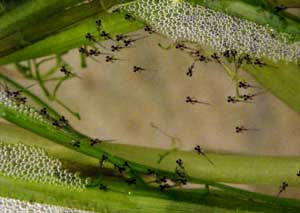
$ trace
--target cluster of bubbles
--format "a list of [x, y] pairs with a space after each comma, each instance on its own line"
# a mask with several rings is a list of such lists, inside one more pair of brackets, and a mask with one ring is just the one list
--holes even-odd
[[49, 157], [43, 149], [41, 148], [29, 146], [22, 144], [17, 144], [13, 145], [9, 144], [5, 144], [0, 142], [0, 174], [6, 176], [12, 177], [16, 179], [20, 179], [34, 182], [51, 184], [59, 186], [64, 186], [72, 189], [81, 189], [85, 187], [85, 185], [77, 173], [74, 174], [64, 169], [61, 162], [57, 159]]
[[[23, 115], [27, 117], [39, 121], [37, 122], [49, 123], [49, 121], [42, 116], [38, 111], [24, 104], [19, 102], [12, 97], [8, 97], [7, 93], [8, 92], [2, 89], [0, 91], [0, 104], [3, 107], [7, 108], [7, 109], [16, 111], [19, 115]], [[1, 116], [5, 116], [5, 111], [3, 110], [2, 109]]]
[[240, 18], [231, 16], [199, 5], [194, 6], [187, 2], [182, 0], [139, 0], [121, 6], [121, 9], [131, 13], [147, 22], [153, 29], [176, 41], [191, 41], [210, 48], [215, 52], [223, 53], [227, 50], [236, 50], [240, 56], [247, 54], [255, 58], [265, 58], [275, 62], [281, 61], [290, 62], [300, 62], [300, 42], [289, 42], [287, 34], [279, 33], [272, 29]]
[[91, 213], [93, 212], [87, 211], [86, 211], [70, 208], [62, 207], [51, 205], [43, 204], [28, 202], [12, 199], [5, 198], [1, 197], [0, 200], [0, 208], [2, 213], [14, 213], [12, 212], [19, 213], [26, 213], [30, 212], [39, 213]]

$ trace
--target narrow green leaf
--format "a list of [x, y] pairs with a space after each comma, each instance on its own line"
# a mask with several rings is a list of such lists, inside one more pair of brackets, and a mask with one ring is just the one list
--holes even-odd
[[65, 52], [68, 50], [79, 47], [79, 46], [84, 44], [88, 44], [88, 42], [85, 38], [86, 33], [89, 32], [92, 34], [96, 35], [97, 33], [95, 21], [100, 18], [103, 23], [104, 29], [112, 35], [131, 32], [141, 28], [144, 24], [137, 22], [129, 22], [124, 19], [124, 15], [119, 13], [113, 14], [102, 13], [86, 19], [85, 19], [75, 24], [68, 29], [58, 33], [50, 36], [23, 49], [7, 56], [0, 57], [0, 65], [6, 64], [18, 61], [28, 60], [29, 59], [36, 58], [53, 54], [57, 54]]
[[[135, 212], [137, 208], [143, 212], [160, 212], [196, 212], [235, 211], [239, 208], [239, 212], [244, 210], [251, 211], [273, 212], [275, 206], [279, 211], [290, 212], [296, 212], [300, 206], [299, 201], [272, 197], [255, 193], [255, 199], [253, 200], [232, 192], [210, 189], [209, 193], [204, 189], [199, 189], [189, 190], [179, 189], [161, 192], [150, 187], [127, 186], [122, 180], [105, 176], [104, 182], [110, 190], [106, 192], [101, 191], [96, 188], [88, 188], [80, 192], [67, 190], [62, 187], [51, 186], [46, 184], [37, 184], [24, 181], [10, 179], [0, 176], [0, 196], [15, 198], [24, 200], [51, 204], [75, 208], [98, 211], [100, 212], [106, 209], [110, 212], [122, 211], [131, 212]], [[66, 167], [76, 171], [80, 171], [83, 176], [91, 174], [97, 175], [94, 170], [98, 169], [98, 160], [56, 144], [48, 140], [35, 135], [22, 129], [6, 124], [0, 124], [0, 135], [3, 143], [23, 143], [29, 145], [45, 148], [50, 155], [62, 159]], [[151, 163], [154, 156], [163, 150], [124, 145], [112, 144], [104, 144], [104, 148], [110, 151], [115, 150], [114, 154], [129, 155], [138, 161], [146, 161]], [[217, 162], [215, 170], [220, 169], [224, 171], [222, 167], [226, 164], [227, 172], [223, 174], [227, 176], [231, 174], [241, 172], [243, 175], [245, 170], [255, 164], [251, 163], [254, 157], [244, 157], [236, 155], [227, 156], [222, 154], [215, 154], [215, 160], [218, 155], [221, 160]], [[176, 156], [172, 156], [166, 160], [170, 163], [161, 166], [165, 168], [170, 168], [173, 166], [170, 162], [178, 157], [183, 157], [186, 167], [190, 159], [199, 167], [203, 167], [203, 171], [207, 169], [211, 172], [207, 163], [204, 159], [200, 159], [195, 153], [187, 152], [177, 152]], [[268, 158], [263, 157], [257, 160], [255, 166], [261, 172]], [[277, 169], [280, 158], [269, 158]], [[291, 158], [284, 158], [284, 163], [280, 164], [288, 167], [287, 161], [295, 161]], [[244, 163], [245, 168], [239, 171], [239, 166]], [[233, 170], [228, 166], [233, 165], [236, 169]], [[155, 166], [159, 166], [154, 161]], [[223, 159], [226, 163], [222, 164]], [[190, 168], [187, 172], [191, 173]], [[257, 176], [257, 182], [260, 176]], [[268, 171], [268, 167], [264, 168]]]
[[255, 78], [258, 83], [259, 83], [270, 92], [280, 99], [285, 103], [292, 109], [297, 112], [300, 112], [300, 66], [293, 64], [287, 64], [281, 63], [283, 64], [274, 64], [270, 66], [267, 66], [263, 68], [257, 68], [253, 66], [244, 66], [243, 68]]
[[[298, 164], [300, 157], [278, 157], [256, 156], [246, 156], [235, 154], [207, 153], [210, 159], [214, 162], [215, 166], [210, 164], [207, 159], [193, 151], [186, 152], [182, 151], [174, 152], [167, 156], [165, 160], [158, 164], [159, 154], [166, 152], [162, 149], [147, 148], [138, 146], [124, 145], [112, 143], [103, 143], [100, 147], [107, 152], [111, 153], [115, 156], [119, 156], [137, 163], [166, 171], [173, 172], [175, 168], [177, 159], [181, 158], [184, 162], [189, 177], [197, 179], [200, 178], [214, 181], [230, 183], [249, 184], [278, 186], [284, 179], [292, 186], [300, 186], [299, 178], [295, 175], [299, 171]], [[2, 138], [13, 142], [20, 141], [28, 145], [37, 145], [45, 148], [53, 155], [61, 158], [67, 160], [79, 161], [83, 160], [85, 164], [98, 165], [98, 161], [91, 158], [71, 150], [60, 145], [54, 145], [51, 141], [35, 135], [25, 130], [10, 125], [0, 124], [0, 135]]]

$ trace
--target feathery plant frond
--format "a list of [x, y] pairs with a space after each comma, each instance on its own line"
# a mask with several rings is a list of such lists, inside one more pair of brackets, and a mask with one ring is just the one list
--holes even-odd
[[[25, 63], [18, 62], [15, 64], [17, 69], [25, 78], [29, 80], [33, 80], [37, 84], [38, 84], [41, 89], [46, 97], [49, 101], [54, 102], [61, 106], [78, 119], [80, 120], [80, 115], [78, 112], [74, 112], [71, 108], [65, 105], [59, 98], [57, 94], [63, 83], [78, 76], [78, 75], [72, 72], [72, 67], [63, 59], [63, 55], [56, 55], [56, 56], [43, 59], [39, 60], [34, 59], [30, 60]], [[42, 69], [43, 64], [50, 61], [55, 61], [54, 65], [50, 69], [45, 72]], [[55, 83], [55, 87], [54, 87], [53, 91], [49, 91], [47, 83]], [[58, 71], [59, 72], [64, 75], [57, 76]]]

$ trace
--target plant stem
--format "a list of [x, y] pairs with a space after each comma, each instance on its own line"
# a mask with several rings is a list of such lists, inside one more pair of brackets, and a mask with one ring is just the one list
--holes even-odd
[[[43, 108], [46, 108], [48, 112], [53, 118], [58, 119], [60, 118], [60, 114], [53, 108], [50, 106], [44, 101], [38, 97], [38, 96], [31, 92], [15, 81], [7, 76], [4, 75], [0, 73], [0, 79], [2, 79], [7, 83], [17, 89], [21, 91], [22, 91], [22, 93], [27, 95], [29, 97], [40, 106]], [[77, 135], [81, 135], [82, 137], [86, 137], [86, 136], [80, 133], [75, 130], [70, 126], [68, 126], [67, 129], [71, 132], [76, 132]], [[77, 113], [71, 110], [69, 111], [75, 114], [73, 115], [79, 119], [80, 119], [80, 115]], [[64, 104], [61, 102], [57, 103], [60, 104]]]
[[[217, 168], [208, 168], [212, 166], [208, 162], [193, 152], [178, 152], [167, 158], [165, 163], [159, 164], [155, 162], [157, 153], [164, 152], [164, 150], [124, 145], [112, 144], [101, 144], [100, 147], [105, 150], [110, 152], [114, 155], [126, 156], [131, 155], [131, 159], [136, 162], [147, 162], [146, 165], [153, 164], [155, 169], [159, 170], [163, 169], [170, 172], [175, 165], [172, 165], [173, 159], [180, 157], [183, 159], [190, 177], [194, 175], [192, 173], [196, 167], [200, 168], [199, 174], [203, 173], [203, 171], [209, 170], [208, 175], [211, 179], [214, 176], [218, 177], [221, 173], [225, 172], [224, 176], [228, 176], [234, 180], [240, 180], [236, 177], [237, 173], [247, 179], [249, 174], [254, 173], [256, 183], [266, 180], [270, 177], [274, 176], [274, 174], [268, 174], [271, 176], [265, 176], [260, 173], [264, 167], [268, 172], [269, 167], [275, 166], [279, 173], [282, 168], [280, 164], [277, 168], [277, 162], [285, 161], [281, 165], [287, 165], [287, 162], [298, 162], [300, 158], [290, 158], [288, 157], [280, 159], [276, 158], [260, 157], [217, 154], [209, 154], [215, 162]], [[36, 136], [31, 133], [13, 126], [1, 123], [0, 134], [3, 138], [4, 142], [12, 143], [17, 143], [20, 141], [28, 145], [32, 145], [46, 148], [50, 155], [63, 158], [63, 159], [68, 161], [73, 165], [84, 163], [84, 165], [93, 165], [97, 166], [97, 160], [89, 159], [79, 153], [75, 153], [71, 150], [61, 146], [53, 146], [51, 142], [43, 138]], [[224, 193], [236, 197], [240, 200], [251, 198], [262, 203], [271, 205], [290, 206], [299, 207], [300, 203], [298, 201], [287, 199], [276, 199], [276, 197], [264, 195], [247, 191], [216, 183], [213, 181], [206, 181], [191, 177], [192, 181], [194, 182], [212, 186], [225, 190]], [[190, 201], [194, 200], [198, 203], [201, 199], [196, 193], [194, 198], [187, 194], [184, 196], [177, 197], [182, 199], [186, 196]], [[246, 169], [253, 166], [253, 160], [257, 164], [261, 164], [263, 165], [252, 170]], [[214, 195], [214, 189], [211, 187], [209, 194]], [[209, 195], [202, 203], [207, 204], [209, 199]], [[132, 191], [135, 195], [135, 189], [129, 188], [125, 191]], [[289, 176], [289, 172], [285, 171], [281, 172]], [[232, 170], [232, 165], [234, 165], [235, 170]], [[114, 185], [109, 182], [109, 187]], [[252, 207], [258, 204], [252, 203]], [[220, 205], [227, 205], [221, 202]], [[214, 169], [217, 173], [212, 172]], [[270, 162], [267, 166], [266, 162]], [[80, 167], [76, 167], [80, 171]], [[270, 181], [274, 181], [272, 177]], [[205, 190], [205, 194], [207, 194], [207, 190]], [[250, 203], [254, 201], [250, 199]], [[215, 206], [217, 203], [211, 204]]]
[[45, 102], [39, 98], [39, 97], [28, 90], [26, 89], [15, 81], [4, 75], [0, 72], [0, 79], [4, 80], [6, 82], [17, 89], [22, 91], [23, 94], [25, 94], [33, 100], [39, 105], [42, 107], [45, 107], [51, 115], [57, 118], [59, 118], [59, 114], [50, 106]]
[[64, 108], [65, 109], [79, 120], [81, 119], [81, 117], [79, 113], [74, 111], [61, 101], [56, 97], [54, 95], [54, 101]]
[[42, 78], [40, 74], [39, 66], [36, 63], [34, 59], [33, 61], [35, 68], [36, 78], [38, 83], [42, 89], [44, 93], [46, 96], [47, 97], [49, 98], [50, 97], [50, 93], [46, 87]]
[[[68, 0], [64, 1], [56, 0], [50, 0], [48, 1], [28, 1], [16, 7], [9, 12], [1, 16], [0, 34], [1, 42], [0, 40], [1, 46], [0, 51], [1, 55], [4, 50], [8, 50], [10, 47], [14, 49], [18, 49], [23, 47], [37, 40], [38, 37], [41, 38], [54, 32], [83, 18], [82, 12], [78, 11], [72, 11], [74, 12], [71, 19], [67, 17], [69, 12], [64, 9], [73, 5], [77, 3], [82, 2], [82, 0]], [[66, 14], [64, 19], [60, 19], [62, 13]], [[42, 24], [52, 25], [46, 28]], [[56, 23], [52, 23], [53, 20]], [[56, 15], [58, 12], [59, 16]], [[41, 33], [41, 29], [43, 30]]]
[[93, 211], [100, 212], [137, 212], [137, 207], [140, 212], [147, 212], [152, 213], [153, 211], [158, 212], [208, 212], [220, 211], [225, 212], [236, 212], [238, 205], [239, 212], [250, 211], [254, 211], [273, 212], [275, 208], [283, 212], [292, 212], [299, 211], [298, 207], [294, 205], [285, 205], [276, 203], [272, 204], [268, 203], [262, 203], [251, 200], [245, 200], [242, 198], [226, 192], [212, 189], [208, 194], [206, 189], [188, 190], [170, 190], [166, 192], [160, 192], [152, 188], [134, 187], [130, 187], [120, 182], [105, 179], [104, 183], [108, 185], [109, 189], [106, 193], [95, 188], [89, 188], [79, 192], [75, 191], [71, 191], [61, 187], [52, 186], [44, 184], [38, 184], [5, 178], [0, 176], [0, 196], [19, 199], [27, 201], [43, 203]]

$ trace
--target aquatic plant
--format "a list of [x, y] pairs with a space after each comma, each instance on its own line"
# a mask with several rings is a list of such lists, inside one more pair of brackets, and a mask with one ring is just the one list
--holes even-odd
[[[114, 55], [123, 49], [130, 47], [141, 38], [125, 34], [144, 27], [147, 34], [160, 33], [174, 41], [170, 46], [185, 52], [194, 59], [194, 63], [188, 69], [187, 75], [192, 78], [195, 62], [210, 62], [220, 64], [236, 84], [236, 96], [227, 98], [228, 103], [234, 103], [251, 101], [259, 94], [241, 94], [238, 90], [253, 87], [240, 77], [238, 71], [245, 70], [250, 73], [264, 86], [289, 105], [293, 110], [300, 111], [299, 45], [299, 17], [287, 13], [282, 5], [269, 1], [221, 1], [145, 0], [129, 1], [113, 0], [88, 1], [72, 0], [64, 1], [52, 0], [40, 2], [26, 1], [16, 2], [15, 8], [7, 1], [0, 2], [0, 64], [15, 63], [19, 73], [25, 78], [38, 84], [49, 101], [54, 101], [79, 119], [80, 115], [60, 101], [56, 94], [60, 87], [66, 80], [78, 76], [62, 58], [63, 53], [73, 48], [78, 48], [82, 67], [87, 66], [89, 58], [95, 61], [101, 59], [108, 63], [119, 62], [119, 58]], [[0, 176], [0, 182], [17, 185], [21, 190], [13, 189], [11, 193], [1, 188], [0, 195], [26, 200], [37, 192], [44, 196], [40, 199], [35, 197], [35, 201], [77, 208], [82, 204], [82, 209], [97, 211], [134, 210], [137, 204], [145, 212], [162, 207], [162, 211], [196, 211], [211, 207], [235, 210], [272, 211], [275, 207], [283, 211], [299, 211], [299, 200], [279, 198], [289, 186], [299, 185], [296, 173], [298, 158], [255, 157], [206, 153], [200, 145], [196, 146], [192, 152], [180, 152], [176, 146], [169, 151], [123, 146], [87, 136], [74, 129], [66, 118], [51, 107], [42, 99], [31, 92], [29, 87], [23, 86], [4, 74], [0, 74], [0, 78], [4, 81], [0, 93], [0, 116], [6, 120], [54, 142], [61, 147], [56, 151], [57, 157], [68, 158], [65, 163], [74, 170], [81, 171], [86, 178], [86, 187], [80, 192], [70, 192], [56, 186], [48, 188], [44, 182], [83, 188], [83, 184], [79, 178], [71, 173], [66, 173], [59, 161], [50, 158], [39, 148], [29, 148], [24, 145], [0, 145], [1, 170], [4, 175], [18, 178], [14, 181]], [[266, 184], [277, 185], [281, 183], [277, 197], [255, 193], [226, 185], [218, 182], [235, 183]], [[92, 159], [87, 164], [71, 155], [65, 156], [65, 150], [73, 150]], [[45, 73], [40, 72], [40, 65], [50, 60], [55, 60], [55, 65]], [[101, 40], [114, 40], [109, 53], [103, 50]], [[188, 96], [186, 100], [187, 104], [210, 104]], [[199, 184], [205, 187], [190, 190], [185, 187], [189, 183]], [[55, 89], [51, 92], [45, 84], [50, 81], [56, 82]], [[134, 65], [133, 72], [142, 73], [148, 69]], [[255, 129], [238, 126], [236, 132], [250, 131]], [[117, 177], [105, 172], [102, 167], [110, 169], [117, 173]], [[298, 4], [292, 1], [283, 1], [286, 6]], [[121, 200], [122, 206], [114, 205], [116, 197]], [[255, 172], [248, 169], [253, 162], [256, 166]], [[23, 190], [32, 189], [24, 199]], [[51, 54], [56, 56], [43, 59], [37, 58]], [[26, 98], [38, 105], [32, 108]], [[38, 146], [47, 142], [41, 139], [42, 143], [29, 142]], [[165, 209], [164, 201], [173, 205]], [[46, 198], [51, 192], [56, 199]], [[160, 156], [159, 164], [152, 156]], [[40, 162], [32, 165], [31, 158]], [[196, 161], [202, 168], [193, 166]], [[12, 137], [18, 137], [17, 130]], [[169, 48], [159, 44], [164, 50]], [[230, 166], [234, 162], [234, 172]], [[107, 204], [103, 203], [99, 197], [103, 198]], [[133, 201], [127, 202], [131, 195]], [[175, 137], [167, 135], [173, 141]], [[89, 165], [94, 173], [88, 170]], [[287, 183], [282, 177], [289, 179]]]

